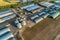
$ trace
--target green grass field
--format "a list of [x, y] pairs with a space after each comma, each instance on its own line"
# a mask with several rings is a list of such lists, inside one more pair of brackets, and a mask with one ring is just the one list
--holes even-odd
[[[11, 4], [15, 4], [17, 2], [8, 2], [5, 0], [0, 0], [0, 6], [10, 5]], [[12, 0], [8, 0], [10, 1]]]

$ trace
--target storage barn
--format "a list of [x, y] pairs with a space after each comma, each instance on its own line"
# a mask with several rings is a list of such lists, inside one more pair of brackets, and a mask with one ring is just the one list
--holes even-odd
[[41, 5], [47, 8], [48, 8], [54, 5], [54, 4], [47, 2], [40, 4]]
[[12, 10], [8, 10], [6, 11], [0, 12], [0, 18], [10, 15], [14, 14], [13, 13]]
[[55, 4], [60, 6], [60, 1], [55, 1]]
[[35, 5], [33, 6], [25, 9], [28, 11], [34, 10], [40, 7], [41, 6]]
[[42, 17], [38, 15], [38, 13], [37, 13], [35, 14], [34, 14], [30, 16], [26, 17], [28, 18], [32, 21], [36, 23], [37, 23], [43, 20], [43, 18]]
[[1, 29], [0, 30], [0, 36], [9, 31], [10, 31], [10, 29], [6, 27], [5, 27]]
[[29, 18], [32, 22], [33, 21], [34, 23], [34, 19], [40, 17], [36, 14], [31, 15], [29, 16], [28, 14], [27, 19]]
[[11, 30], [5, 26], [6, 27], [0, 26], [4, 28], [0, 28], [0, 40], [7, 40], [13, 37], [14, 38], [13, 34], [9, 31]]
[[6, 10], [8, 11], [4, 11], [0, 12], [0, 23], [4, 22], [5, 21], [9, 20], [16, 17], [16, 13], [15, 15], [12, 10]]
[[26, 8], [25, 10], [28, 12], [33, 13], [41, 12], [44, 8], [38, 5], [34, 5], [34, 6]]
[[41, 12], [37, 14], [39, 15], [39, 17], [45, 18], [50, 14], [48, 14], [45, 12]]
[[32, 19], [39, 17], [37, 16], [39, 15], [35, 15], [30, 18]]
[[53, 9], [48, 8], [44, 10], [44, 12], [49, 13], [54, 10], [51, 10]]
[[10, 32], [8, 32], [4, 34], [1, 36], [0, 35], [0, 40], [7, 40], [12, 37], [13, 37], [12, 33]]
[[35, 18], [34, 21], [36, 23], [37, 23], [43, 20], [43, 18], [41, 17], [37, 17], [39, 18]]
[[20, 0], [20, 3], [29, 2], [35, 1], [33, 0]]
[[60, 11], [60, 6], [56, 5], [55, 5], [50, 8], [54, 10]]
[[43, 19], [44, 18], [46, 18], [50, 15], [46, 13], [47, 14], [42, 14]]
[[13, 14], [2, 18], [0, 18], [0, 23], [4, 22], [5, 21], [9, 20], [17, 16], [15, 15], [17, 14]]
[[30, 4], [32, 5], [28, 5], [20, 8], [29, 13], [36, 13], [42, 11], [44, 8], [36, 4]]
[[33, 13], [37, 13], [42, 11], [43, 9], [44, 11], [44, 8], [40, 6], [40, 7], [36, 9], [31, 11]]
[[58, 12], [53, 12], [49, 13], [52, 18], [55, 19], [58, 15], [59, 17], [60, 13]]
[[34, 4], [29, 4], [31, 5], [27, 5], [19, 8], [24, 9], [25, 9], [29, 7], [34, 6]]

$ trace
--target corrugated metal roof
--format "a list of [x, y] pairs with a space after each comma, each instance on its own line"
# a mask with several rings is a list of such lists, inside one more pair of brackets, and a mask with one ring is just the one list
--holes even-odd
[[12, 10], [5, 10], [7, 11], [0, 12], [0, 18], [13, 14]]
[[48, 13], [52, 11], [52, 9], [45, 9], [44, 12]]
[[47, 14], [46, 12], [42, 12], [38, 14], [40, 17], [45, 18], [50, 14]]
[[6, 32], [6, 33], [1, 36], [0, 35], [0, 40], [7, 40], [12, 37], [13, 37], [12, 33], [10, 32]]
[[0, 18], [0, 20], [5, 20], [5, 21], [10, 19], [16, 16], [15, 14], [2, 18]]
[[55, 5], [51, 7], [53, 10], [60, 10], [60, 6], [56, 5]]
[[38, 13], [38, 15], [46, 14], [44, 13], [46, 12], [42, 12]]
[[6, 27], [2, 29], [0, 29], [0, 36], [9, 31], [10, 31], [10, 29]]
[[34, 5], [34, 6], [26, 8], [27, 11], [30, 11], [34, 10], [38, 8], [40, 8], [40, 6], [38, 5]]
[[34, 4], [29, 4], [31, 5], [27, 5], [19, 8], [24, 9], [25, 9], [29, 7], [34, 6]]
[[0, 29], [0, 40], [7, 40], [11, 38], [14, 38], [13, 34], [11, 33], [9, 28], [6, 26], [2, 26], [0, 27], [4, 27]]
[[43, 20], [43, 18], [41, 17], [37, 17], [39, 18], [36, 18], [32, 21], [35, 21], [37, 23]]
[[21, 3], [28, 2], [35, 1], [33, 0], [20, 0]]
[[46, 7], [48, 7], [54, 5], [54, 4], [48, 2], [44, 2], [46, 3], [40, 4]]
[[8, 10], [0, 12], [0, 15], [2, 15], [13, 11], [11, 10]]
[[45, 18], [50, 15], [46, 13], [47, 14], [42, 14], [42, 17]]
[[50, 15], [52, 17], [55, 19], [56, 17], [60, 15], [60, 13], [58, 12], [51, 12]]
[[0, 17], [0, 22], [4, 22], [5, 21], [13, 18], [16, 17], [16, 14], [12, 14], [12, 15], [1, 18]]
[[34, 19], [40, 16], [36, 15], [32, 17], [30, 18], [32, 19]]
[[60, 5], [60, 1], [55, 1], [55, 4]]

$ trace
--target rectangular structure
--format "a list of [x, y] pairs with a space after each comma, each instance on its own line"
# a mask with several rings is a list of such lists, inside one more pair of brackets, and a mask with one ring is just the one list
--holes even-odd
[[29, 2], [35, 1], [33, 0], [20, 0], [20, 3]]
[[60, 11], [60, 6], [56, 5], [55, 5], [50, 8], [57, 11]]
[[11, 30], [8, 28], [2, 28], [4, 29], [0, 29], [0, 36], [9, 31]]
[[0, 40], [7, 40], [12, 37], [13, 37], [12, 33], [10, 32], [8, 32], [4, 34], [1, 36], [0, 35]]
[[30, 11], [34, 10], [38, 8], [40, 8], [40, 6], [38, 5], [34, 5], [34, 6], [26, 8], [27, 11]]
[[55, 1], [55, 4], [60, 6], [60, 1]]
[[0, 12], [0, 18], [13, 14], [12, 10], [8, 10], [6, 11]]
[[35, 18], [34, 21], [36, 23], [37, 23], [43, 20], [43, 18], [41, 17], [37, 17], [39, 18]]
[[34, 4], [29, 4], [31, 5], [27, 5], [19, 8], [24, 9], [25, 9], [29, 7], [34, 6]]
[[49, 13], [52, 18], [55, 19], [56, 17], [60, 15], [60, 12], [52, 12], [50, 13]]
[[1, 18], [0, 19], [0, 23], [4, 22], [5, 21], [9, 20], [17, 16], [15, 15], [17, 14], [12, 14], [12, 15]]
[[54, 5], [53, 3], [46, 2], [39, 4], [41, 5], [48, 8]]

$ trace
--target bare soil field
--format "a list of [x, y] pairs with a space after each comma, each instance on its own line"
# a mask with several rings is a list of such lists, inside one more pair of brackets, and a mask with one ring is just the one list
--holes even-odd
[[47, 18], [37, 24], [31, 28], [27, 28], [23, 33], [22, 35], [23, 35], [24, 40], [54, 40], [56, 36], [60, 33], [60, 18], [59, 16], [56, 20], [50, 19], [52, 18]]

